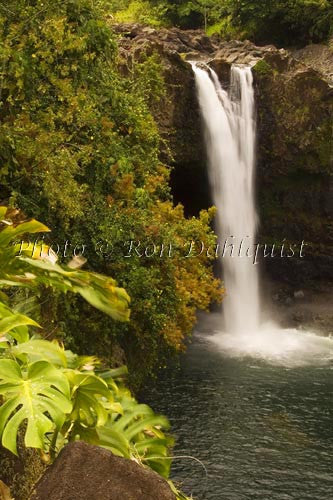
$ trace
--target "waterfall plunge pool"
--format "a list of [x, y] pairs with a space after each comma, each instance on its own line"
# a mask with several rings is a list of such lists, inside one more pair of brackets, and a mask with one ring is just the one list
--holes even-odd
[[[176, 441], [174, 456], [190, 455], [202, 461], [206, 467], [207, 473], [198, 462], [185, 458], [175, 459], [171, 475], [188, 494], [192, 494], [196, 500], [247, 500], [251, 499], [274, 500], [331, 500], [333, 490], [333, 365], [328, 359], [327, 348], [333, 346], [333, 341], [319, 337], [304, 338], [303, 332], [286, 332], [295, 339], [300, 350], [297, 357], [295, 348], [290, 350], [291, 355], [281, 356], [282, 351], [259, 353], [254, 349], [252, 354], [239, 343], [240, 349], [235, 351], [236, 343], [220, 345], [214, 341], [220, 320], [219, 315], [212, 314], [201, 318], [194, 334], [193, 341], [178, 367], [170, 367], [155, 384], [146, 390], [146, 400], [157, 411], [169, 416]], [[315, 355], [311, 360], [311, 351], [315, 341]], [[280, 330], [280, 335], [287, 333]]]

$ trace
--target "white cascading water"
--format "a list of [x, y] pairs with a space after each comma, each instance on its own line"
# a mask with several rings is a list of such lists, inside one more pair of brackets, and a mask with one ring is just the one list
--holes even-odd
[[294, 329], [282, 329], [272, 323], [263, 325], [260, 316], [260, 301], [258, 277], [258, 267], [254, 262], [253, 257], [257, 225], [254, 191], [256, 127], [255, 121], [253, 81], [251, 68], [244, 66], [232, 66], [229, 94], [223, 89], [215, 72], [204, 64], [192, 63], [192, 67], [195, 74], [199, 104], [205, 127], [205, 136], [209, 165], [209, 176], [214, 202], [217, 208], [217, 229], [223, 261], [224, 281], [227, 293], [224, 303], [224, 331], [212, 338], [221, 348], [236, 356], [250, 355], [260, 357], [272, 362], [293, 366], [331, 361], [333, 353], [333, 343], [331, 339], [321, 337], [309, 332], [301, 333]]
[[210, 69], [205, 70], [194, 64], [193, 68], [196, 78], [200, 107], [205, 125], [210, 181], [212, 188], [214, 202], [217, 208], [217, 231], [221, 239], [224, 267], [224, 278], [227, 294], [224, 304], [225, 327], [228, 332], [258, 331], [259, 325], [259, 296], [257, 267], [250, 258], [245, 256], [246, 248], [254, 248], [257, 223], [257, 216], [255, 208], [254, 193], [255, 140], [254, 97], [251, 68], [234, 66], [231, 71], [231, 82], [229, 94], [222, 88], [215, 72]]

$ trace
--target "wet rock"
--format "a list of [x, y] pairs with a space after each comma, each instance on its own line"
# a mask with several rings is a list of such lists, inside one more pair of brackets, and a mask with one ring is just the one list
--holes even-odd
[[166, 481], [149, 469], [143, 467], [132, 461], [117, 457], [107, 450], [81, 442], [75, 442], [66, 446], [61, 452], [53, 465], [49, 467], [44, 475], [37, 484], [30, 500], [157, 500], [177, 500]]

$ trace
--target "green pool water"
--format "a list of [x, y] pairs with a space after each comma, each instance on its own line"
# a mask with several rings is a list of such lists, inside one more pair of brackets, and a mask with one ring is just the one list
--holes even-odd
[[287, 367], [250, 356], [233, 357], [210, 341], [211, 330], [200, 323], [188, 351], [182, 358], [179, 366], [172, 366], [162, 374], [158, 381], [145, 390], [146, 400], [159, 412], [166, 414], [170, 419], [176, 440], [174, 451], [175, 456], [192, 455], [203, 463], [206, 470], [196, 461], [184, 458], [174, 460], [172, 476], [186, 493], [198, 500], [242, 500], [253, 499], [290, 500], [329, 500], [333, 499], [333, 363], [318, 364], [309, 362], [304, 366]]

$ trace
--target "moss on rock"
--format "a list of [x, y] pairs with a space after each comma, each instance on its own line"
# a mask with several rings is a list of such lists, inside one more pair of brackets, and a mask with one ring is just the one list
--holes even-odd
[[10, 489], [12, 497], [16, 500], [28, 500], [34, 486], [45, 470], [46, 466], [42, 460], [40, 454], [37, 450], [29, 448], [29, 450], [23, 446], [23, 442], [22, 433], [20, 433], [19, 442], [19, 456], [17, 457], [7, 450], [1, 447], [0, 448], [0, 480], [4, 482]]
[[258, 61], [253, 68], [253, 70], [257, 73], [261, 75], [269, 75], [271, 74], [273, 70], [270, 64], [268, 63], [263, 59], [259, 61]]

